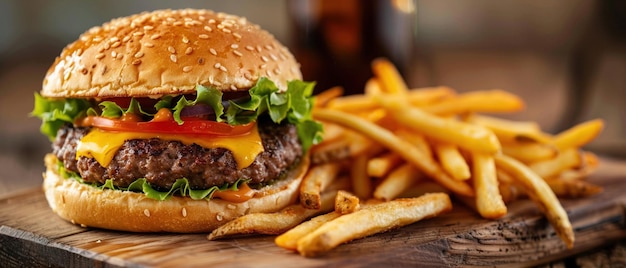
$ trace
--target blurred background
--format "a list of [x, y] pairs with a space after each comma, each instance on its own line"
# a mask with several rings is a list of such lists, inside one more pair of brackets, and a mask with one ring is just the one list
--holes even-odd
[[583, 120], [600, 117], [606, 120], [607, 126], [602, 135], [588, 147], [604, 155], [626, 156], [626, 16], [626, 0], [552, 0], [501, 1], [479, 0], [467, 1], [437, 0], [297, 0], [165, 1], [143, 0], [139, 1], [17, 0], [2, 0], [0, 4], [0, 195], [39, 185], [43, 168], [43, 155], [51, 150], [49, 141], [38, 132], [39, 120], [28, 116], [33, 104], [33, 93], [40, 90], [42, 80], [47, 69], [65, 45], [77, 39], [81, 33], [112, 18], [155, 9], [203, 8], [241, 15], [271, 32], [292, 51], [301, 64], [305, 79], [318, 81], [317, 91], [338, 85], [343, 86], [348, 94], [361, 93], [365, 81], [372, 76], [369, 63], [376, 57], [384, 56], [392, 60], [403, 73], [410, 87], [447, 85], [461, 92], [473, 90], [498, 88], [513, 92], [526, 100], [527, 110], [505, 117], [538, 121], [546, 131], [556, 132]]

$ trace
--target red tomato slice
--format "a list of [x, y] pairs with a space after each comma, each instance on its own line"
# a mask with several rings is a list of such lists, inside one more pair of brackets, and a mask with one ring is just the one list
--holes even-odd
[[184, 117], [182, 126], [173, 120], [154, 122], [150, 121], [142, 122], [124, 121], [102, 117], [90, 116], [82, 120], [82, 126], [91, 126], [110, 131], [137, 132], [161, 133], [176, 134], [204, 135], [219, 136], [234, 136], [246, 134], [250, 132], [254, 126], [254, 123], [234, 126], [224, 123], [205, 120], [190, 119], [185, 121]]

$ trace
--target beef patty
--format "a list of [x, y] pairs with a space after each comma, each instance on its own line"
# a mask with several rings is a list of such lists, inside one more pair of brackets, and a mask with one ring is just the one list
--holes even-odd
[[249, 179], [251, 184], [260, 184], [274, 180], [278, 178], [300, 159], [302, 155], [302, 147], [298, 139], [296, 127], [290, 124], [277, 125], [266, 121], [259, 121], [259, 133], [265, 150], [257, 156], [251, 165], [243, 169], [239, 169], [231, 151], [223, 148], [207, 149], [195, 144], [187, 145], [177, 141], [166, 141], [154, 138], [146, 140], [127, 140], [115, 155], [110, 164], [106, 167], [101, 166], [95, 159], [86, 157], [76, 158], [76, 147], [81, 138], [89, 132], [89, 128], [75, 128], [71, 126], [66, 126], [59, 130], [55, 141], [52, 146], [54, 154], [63, 162], [66, 169], [78, 173], [85, 182], [104, 184], [108, 178], [112, 180], [114, 185], [121, 187], [126, 187], [138, 178], [146, 178], [152, 187], [162, 190], [169, 189], [177, 179], [187, 178], [192, 189], [205, 189], [215, 186], [221, 186], [226, 183], [233, 183], [240, 179]]

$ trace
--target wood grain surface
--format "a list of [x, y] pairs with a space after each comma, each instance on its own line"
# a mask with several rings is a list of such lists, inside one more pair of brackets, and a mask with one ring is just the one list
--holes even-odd
[[561, 200], [569, 215], [576, 232], [575, 248], [567, 250], [547, 221], [529, 200], [518, 201], [510, 205], [508, 216], [496, 221], [485, 220], [457, 202], [451, 213], [423, 221], [395, 230], [350, 242], [318, 258], [306, 258], [278, 247], [273, 242], [274, 236], [251, 236], [219, 241], [208, 241], [205, 234], [140, 234], [111, 231], [80, 227], [67, 222], [58, 217], [50, 210], [40, 188], [4, 197], [0, 201], [0, 266], [28, 267], [35, 266], [95, 266], [102, 267], [131, 266], [140, 267], [147, 266], [178, 267], [182, 266], [229, 267], [325, 267], [438, 266], [534, 266], [553, 262], [607, 245], [618, 243], [626, 238], [625, 214], [626, 206], [626, 162], [603, 161], [598, 172], [588, 180], [604, 186], [604, 192], [590, 198], [571, 200]]

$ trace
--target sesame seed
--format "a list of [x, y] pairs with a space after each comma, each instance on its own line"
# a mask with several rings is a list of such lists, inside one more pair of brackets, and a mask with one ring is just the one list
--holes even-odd
[[232, 27], [233, 25], [230, 21], [226, 21], [226, 20], [221, 23], [221, 24], [225, 26], [226, 27]]
[[224, 72], [227, 72], [227, 68], [223, 66], [220, 66], [219, 69]]
[[277, 61], [278, 59], [274, 54], [270, 54], [270, 58], [272, 58], [272, 60]]
[[116, 57], [118, 59], [122, 59], [124, 56], [124, 54], [120, 53], [118, 53]]
[[231, 47], [233, 49], [237, 49], [239, 46], [236, 44], [231, 44], [230, 48]]
[[236, 50], [233, 50], [233, 53], [238, 56], [241, 57], [244, 55], [240, 52]]
[[208, 22], [208, 23], [213, 24], [216, 22], [215, 19], [210, 19]]
[[219, 69], [221, 66], [222, 65], [218, 62], [214, 64], [214, 68]]
[[179, 26], [183, 24], [183, 22], [179, 21], [177, 21], [172, 24], [175, 26]]
[[231, 30], [227, 28], [223, 28], [222, 31], [226, 33], [231, 33], [232, 31]]
[[187, 216], [187, 212], [186, 208], [183, 207], [182, 210], [182, 216], [185, 217]]
[[209, 50], [211, 54], [215, 55], [216, 57], [217, 53], [215, 50], [216, 49], [210, 48]]
[[237, 87], [235, 85], [231, 85], [230, 88], [230, 89], [235, 91], [236, 89], [237, 91]]
[[113, 48], [119, 47], [121, 44], [122, 43], [118, 41], [114, 43], [110, 46]]
[[175, 63], [177, 62], [177, 58], [176, 55], [172, 54], [170, 56], [170, 60]]
[[147, 25], [142, 28], [147, 31], [154, 29], [154, 27], [149, 25]]
[[203, 21], [207, 19], [203, 16], [199, 16], [198, 19], [201, 21]]
[[274, 69], [274, 73], [277, 75], [280, 75], [281, 72], [279, 68], [275, 68], [277, 69]]
[[155, 34], [150, 37], [153, 41], [154, 40], [158, 39], [162, 36], [160, 34]]
[[220, 214], [218, 214], [217, 213], [216, 218], [218, 221], [222, 221], [223, 220], [223, 216]]
[[260, 52], [262, 51], [262, 49], [260, 45], [257, 45], [256, 48], [257, 51]]
[[218, 81], [213, 81], [212, 84], [216, 86], [220, 86], [223, 84]]
[[250, 51], [254, 51], [254, 47], [253, 47], [249, 45], [248, 44], [245, 48], [245, 49]]
[[273, 46], [269, 45], [265, 45], [265, 48], [269, 50], [272, 50], [273, 48]]
[[105, 43], [104, 47], [106, 51], [107, 50], [110, 48], [110, 43]]
[[238, 39], [241, 39], [243, 37], [241, 35], [237, 33], [233, 33], [233, 36]]
[[171, 53], [174, 54], [176, 53], [175, 47], [174, 49], [172, 46], [169, 46], [167, 50]]
[[119, 38], [117, 37], [112, 37], [109, 42], [112, 43], [119, 41]]
[[264, 62], [268, 62], [270, 60], [265, 56], [261, 56], [261, 58]]
[[182, 39], [183, 43], [188, 44], [189, 43], [189, 39], [188, 38], [184, 36]]
[[154, 44], [150, 43], [144, 43], [144, 46], [149, 47], [149, 48], [154, 47]]
[[252, 76], [250, 73], [246, 72], [245, 74], [244, 72], [244, 77], [249, 80], [252, 80], [253, 77]]
[[227, 208], [230, 209], [234, 209], [237, 207], [235, 205], [231, 204], [227, 204]]
[[203, 28], [207, 31], [212, 32], [213, 30], [210, 26], [206, 26]]
[[142, 61], [139, 59], [135, 59], [132, 63], [133, 65], [137, 65], [141, 64]]
[[125, 36], [122, 41], [124, 42], [128, 42], [131, 38], [130, 36]]
[[207, 39], [210, 37], [208, 35], [204, 34], [200, 34], [198, 37], [201, 39]]
[[140, 58], [145, 54], [141, 51], [140, 51], [134, 54], [135, 59], [136, 58]]
[[84, 228], [88, 227], [88, 226], [84, 224], [80, 224], [81, 227]]
[[271, 75], [271, 74], [270, 70], [266, 69], [266, 74], [269, 78]]
[[186, 51], [185, 49], [185, 54], [188, 55], [189, 55], [193, 52], [193, 48], [191, 47], [187, 47]]
[[104, 47], [100, 47], [98, 50], [99, 53], [101, 53], [105, 50]]
[[142, 32], [135, 32], [134, 31], [133, 36], [142, 36], [146, 33]]
[[112, 51], [111, 54], [111, 55], [114, 59], [115, 57], [116, 59], [117, 53], [116, 51]]
[[150, 211], [148, 209], [144, 209], [144, 211], [143, 212], [145, 216], [150, 217]]
[[183, 72], [190, 72], [192, 68], [192, 66], [184, 66], [183, 68]]
[[102, 38], [99, 36], [97, 36], [93, 38], [92, 41], [96, 43], [100, 42], [101, 40], [102, 42]]
[[259, 66], [261, 69], [265, 69], [267, 66], [267, 64], [263, 64]]

